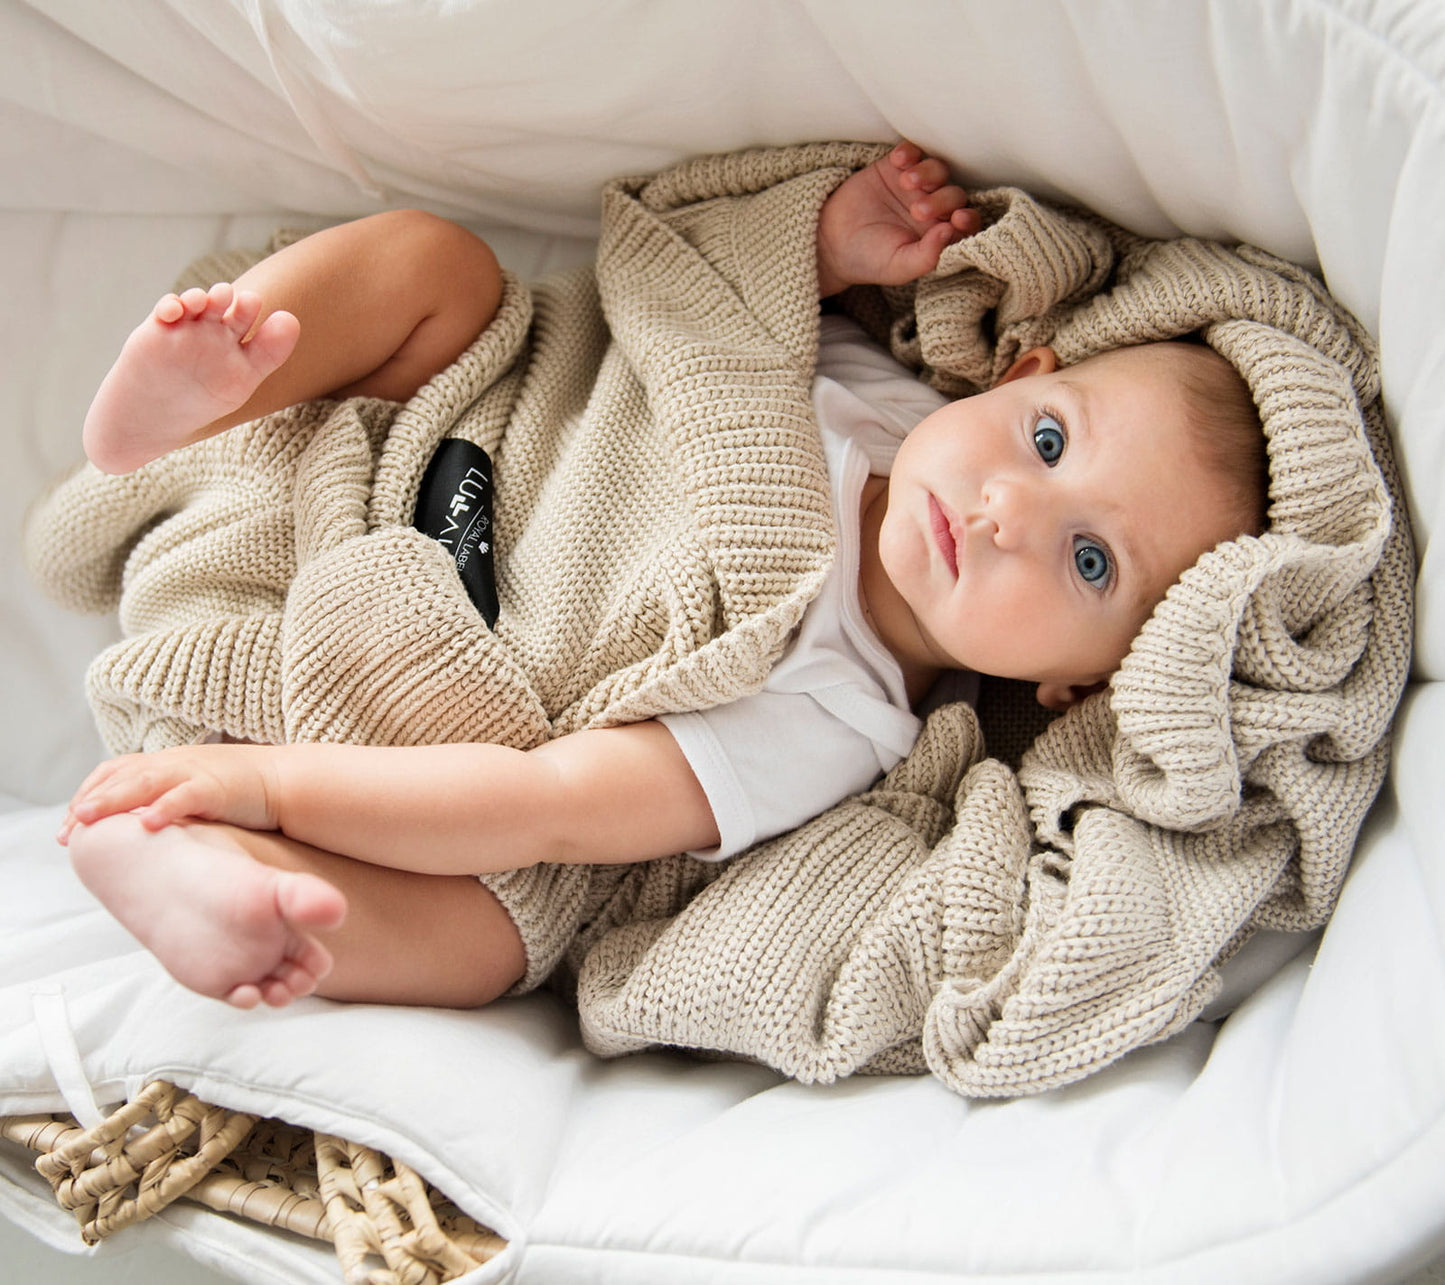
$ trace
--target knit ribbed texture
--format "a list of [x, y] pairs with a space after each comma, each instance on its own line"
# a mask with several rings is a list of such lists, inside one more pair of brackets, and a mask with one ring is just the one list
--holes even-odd
[[[555, 734], [721, 703], [758, 688], [826, 573], [835, 547], [826, 469], [811, 411], [811, 371], [817, 340], [814, 234], [818, 207], [843, 177], [878, 154], [876, 147], [840, 144], [735, 155], [608, 187], [598, 267], [527, 289], [509, 278], [497, 318], [463, 356], [401, 408], [378, 402], [299, 407], [184, 449], [119, 480], [86, 468], [43, 502], [28, 524], [27, 555], [40, 582], [77, 610], [120, 609], [128, 638], [96, 660], [88, 685], [106, 743], [116, 753], [194, 739], [208, 729], [246, 740], [334, 740], [397, 744], [486, 739], [527, 747]], [[474, 441], [493, 456], [500, 618], [493, 633], [478, 618], [440, 547], [409, 526], [421, 476], [436, 444], [446, 434]]]
[[[973, 711], [949, 705], [930, 716], [916, 749], [873, 790], [719, 868], [680, 857], [629, 867], [544, 867], [487, 877], [528, 943], [527, 989], [554, 975], [575, 986], [585, 1040], [603, 1054], [665, 1043], [756, 1058], [805, 1080], [928, 1068], [960, 1093], [1010, 1096], [1073, 1081], [1192, 1020], [1218, 987], [1217, 966], [1256, 928], [1317, 927], [1333, 908], [1358, 828], [1385, 774], [1388, 725], [1409, 667], [1413, 557], [1380, 409], [1370, 339], [1307, 273], [1251, 248], [1147, 240], [1003, 189], [976, 198], [988, 225], [913, 287], [848, 292], [846, 306], [924, 378], [952, 394], [987, 388], [1028, 346], [1051, 342], [1066, 363], [1124, 344], [1199, 332], [1249, 380], [1270, 439], [1270, 531], [1211, 551], [1169, 592], [1104, 695], [1055, 720], [1023, 754], [1018, 773], [983, 753]], [[378, 401], [304, 407], [224, 434], [117, 480], [86, 470], [45, 500], [30, 525], [28, 550], [42, 582], [73, 607], [120, 610], [128, 636], [92, 667], [90, 694], [114, 750], [171, 744], [214, 729], [247, 739], [396, 743], [486, 738], [524, 746], [570, 730], [716, 704], [757, 687], [825, 573], [834, 548], [823, 461], [809, 401], [817, 328], [812, 239], [819, 205], [833, 187], [880, 148], [825, 145], [705, 159], [607, 189], [599, 266], [527, 290], [509, 279], [499, 317], [469, 352], [401, 409]], [[500, 620], [487, 631], [440, 548], [408, 526], [421, 472], [442, 435], [474, 440], [495, 460]]]

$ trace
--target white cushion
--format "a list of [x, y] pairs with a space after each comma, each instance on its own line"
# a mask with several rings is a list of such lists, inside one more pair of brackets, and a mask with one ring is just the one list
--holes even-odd
[[[58, 1106], [56, 1035], [34, 1021], [36, 994], [60, 989], [88, 1082], [102, 1102], [161, 1074], [226, 1104], [275, 1113], [384, 1147], [417, 1167], [514, 1243], [472, 1279], [528, 1282], [917, 1281], [1265, 1282], [1370, 1280], [1445, 1242], [1445, 841], [1445, 574], [1429, 547], [1445, 479], [1445, 240], [1437, 230], [1445, 199], [1445, 13], [1436, 5], [1359, 0], [1087, 6], [1060, 0], [962, 6], [954, 0], [668, 3], [235, 0], [231, 6], [143, 0], [112, 6], [43, 1], [0, 10], [0, 245], [7, 267], [0, 400], [13, 461], [0, 496], [13, 513], [74, 449], [84, 403], [121, 339], [184, 258], [286, 219], [347, 217], [386, 204], [419, 203], [484, 224], [523, 273], [583, 258], [600, 181], [701, 151], [809, 138], [910, 136], [949, 159], [970, 184], [1014, 182], [1089, 205], [1142, 231], [1240, 237], [1313, 265], [1380, 339], [1387, 398], [1422, 554], [1416, 676], [1396, 732], [1396, 765], [1318, 956], [1272, 942], [1232, 972], [1240, 1007], [1067, 1091], [1011, 1103], [970, 1104], [928, 1079], [863, 1080], [803, 1089], [756, 1067], [649, 1055], [603, 1065], [579, 1050], [571, 1016], [546, 997], [463, 1015], [307, 1003], [284, 1013], [238, 1014], [178, 990], [95, 912], [48, 841], [54, 809], [18, 810], [0, 830], [5, 902], [0, 964], [0, 1112]], [[80, 669], [105, 629], [46, 609], [25, 586], [7, 536], [0, 789], [18, 804], [61, 800], [95, 752], [78, 689]], [[213, 1216], [177, 1216], [146, 1232], [276, 1280], [326, 1279], [327, 1263]], [[9, 1215], [57, 1239], [65, 1227], [7, 1158], [0, 1200]]]

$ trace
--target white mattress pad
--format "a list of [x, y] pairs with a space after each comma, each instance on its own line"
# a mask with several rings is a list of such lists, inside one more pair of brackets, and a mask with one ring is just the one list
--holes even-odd
[[[1445, 492], [1445, 163], [1445, 16], [1436, 4], [1332, 0], [1139, 6], [1123, 13], [1056, 0], [1001, 6], [853, 1], [523, 6], [492, 0], [449, 5], [137, 0], [124, 6], [0, 4], [1, 407], [7, 443], [0, 737], [0, 1113], [105, 1108], [159, 1075], [220, 1103], [352, 1137], [406, 1160], [511, 1244], [470, 1282], [680, 1282], [1318, 1282], [1374, 1279], [1445, 1243], [1445, 693], [1445, 576], [1433, 541]], [[91, 903], [51, 840], [60, 802], [100, 753], [79, 688], [84, 666], [115, 624], [69, 618], [39, 600], [21, 571], [14, 528], [31, 496], [77, 454], [83, 407], [125, 334], [184, 261], [212, 247], [258, 243], [270, 229], [414, 202], [472, 221], [524, 277], [587, 258], [597, 184], [701, 151], [829, 136], [887, 138], [898, 133], [939, 152], [971, 183], [1013, 182], [1083, 203], [1144, 232], [1243, 237], [1313, 266], [1380, 339], [1385, 389], [1421, 553], [1415, 677], [1400, 713], [1391, 781], [1367, 824], [1340, 909], [1320, 941], [1263, 938], [1229, 970], [1230, 992], [1207, 1020], [1073, 1088], [1018, 1102], [968, 1103], [926, 1077], [796, 1086], [759, 1067], [655, 1053], [603, 1064], [582, 1051], [566, 1007], [544, 995], [464, 1014], [305, 1002], [282, 1012], [240, 1014], [181, 990]], [[176, 1246], [245, 1280], [335, 1280], [330, 1250], [180, 1207], [125, 1237]], [[78, 1248], [75, 1230], [16, 1152], [0, 1148], [0, 1209], [53, 1243]]]

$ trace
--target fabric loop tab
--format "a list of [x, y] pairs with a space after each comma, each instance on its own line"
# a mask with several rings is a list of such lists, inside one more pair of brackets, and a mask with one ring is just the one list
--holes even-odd
[[107, 1116], [99, 1108], [84, 1070], [82, 1059], [70, 1022], [63, 988], [37, 991], [32, 997], [32, 1011], [45, 1058], [55, 1079], [56, 1087], [62, 1095], [72, 1115], [83, 1128], [92, 1129], [103, 1123]]

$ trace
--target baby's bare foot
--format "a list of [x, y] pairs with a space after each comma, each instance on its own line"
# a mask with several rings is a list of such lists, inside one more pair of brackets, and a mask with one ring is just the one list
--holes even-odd
[[260, 384], [292, 354], [300, 326], [293, 314], [277, 310], [255, 327], [262, 308], [261, 296], [220, 282], [208, 291], [197, 288], [163, 297], [147, 319], [133, 331], [96, 394], [84, 423], [83, 442], [87, 457], [102, 471], [126, 473], [173, 449], [204, 437], [217, 421], [241, 408]]
[[278, 1007], [313, 992], [331, 967], [331, 955], [312, 934], [338, 925], [346, 913], [345, 898], [333, 885], [314, 875], [280, 870], [255, 860], [216, 826], [177, 824], [152, 833], [127, 812], [75, 830], [69, 841], [70, 856], [80, 879], [180, 983], [197, 992], [247, 1009], [261, 1002]]

